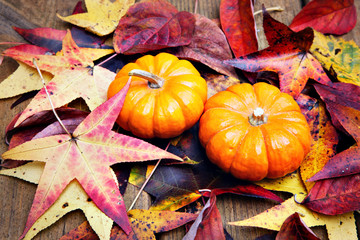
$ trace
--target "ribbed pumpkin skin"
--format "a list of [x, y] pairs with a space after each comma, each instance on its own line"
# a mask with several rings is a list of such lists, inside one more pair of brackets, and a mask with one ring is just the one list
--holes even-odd
[[[281, 177], [297, 169], [310, 149], [311, 137], [308, 124], [298, 105], [290, 95], [280, 92], [279, 89], [266, 83], [257, 83], [253, 85], [244, 83], [229, 87], [226, 91], [220, 92], [209, 98], [205, 105], [204, 113], [200, 120], [199, 138], [206, 151], [208, 158], [226, 172], [230, 172], [235, 177], [246, 180], [255, 181], [265, 178], [276, 178]], [[249, 123], [249, 117], [257, 107], [262, 108], [267, 119], [266, 123], [255, 127]]]
[[154, 74], [164, 79], [164, 85], [160, 88], [152, 88], [148, 86], [148, 81], [140, 77], [132, 76], [131, 84], [128, 92], [121, 112], [116, 122], [123, 128], [142, 138], [169, 138], [177, 136], [194, 125], [199, 119], [203, 111], [207, 96], [207, 87], [206, 82], [200, 75], [194, 66], [188, 60], [179, 60], [176, 56], [166, 53], [161, 53], [155, 56], [147, 55], [140, 58], [134, 63], [130, 63], [124, 66], [117, 74], [114, 80], [110, 85], [108, 91], [108, 98], [110, 98], [123, 88], [129, 78], [128, 74], [131, 70], [136, 69], [144, 70]]

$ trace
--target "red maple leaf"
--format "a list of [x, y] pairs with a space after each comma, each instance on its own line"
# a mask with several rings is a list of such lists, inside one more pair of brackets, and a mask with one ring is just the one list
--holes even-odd
[[226, 60], [225, 63], [243, 70], [253, 72], [270, 71], [279, 73], [280, 87], [281, 91], [288, 93], [295, 98], [297, 98], [305, 86], [309, 78], [313, 79], [318, 82], [325, 85], [331, 85], [332, 83], [324, 71], [321, 65], [309, 52], [310, 47], [313, 41], [314, 35], [313, 30], [308, 28], [298, 33], [294, 32], [285, 25], [275, 20], [265, 11], [264, 14], [264, 30], [270, 46], [267, 48], [257, 52], [249, 54], [245, 56], [230, 60]]
[[68, 184], [74, 180], [78, 181], [95, 204], [128, 234], [131, 230], [124, 203], [117, 184], [110, 170], [110, 166], [116, 163], [142, 161], [163, 158], [181, 159], [174, 155], [141, 140], [116, 133], [111, 130], [120, 111], [129, 85], [129, 82], [119, 93], [90, 113], [78, 126], [71, 135], [61, 134], [29, 141], [6, 152], [1, 156], [4, 159], [45, 161], [45, 167], [38, 186], [23, 235], [24, 236], [35, 222], [56, 200]]

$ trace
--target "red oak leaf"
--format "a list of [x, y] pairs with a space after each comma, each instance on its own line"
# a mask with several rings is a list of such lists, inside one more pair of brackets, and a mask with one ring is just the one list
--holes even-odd
[[311, 27], [316, 30], [325, 34], [332, 34], [341, 35], [347, 33], [355, 27], [357, 18], [356, 12], [356, 8], [354, 4], [354, 0], [344, 0], [340, 1], [336, 0], [312, 0], [296, 15], [289, 27], [295, 31], [299, 31], [304, 29], [307, 27]]
[[29, 141], [6, 152], [1, 156], [4, 159], [45, 161], [45, 167], [38, 186], [23, 235], [24, 236], [35, 222], [56, 200], [68, 184], [75, 179], [79, 182], [88, 195], [98, 207], [128, 234], [131, 230], [123, 200], [116, 182], [110, 170], [110, 166], [116, 163], [142, 161], [164, 158], [182, 160], [178, 157], [141, 140], [116, 133], [111, 130], [120, 111], [129, 85], [129, 82], [119, 93], [93, 111], [77, 126], [72, 135], [62, 134]]
[[222, 0], [220, 3], [220, 18], [221, 26], [228, 40], [232, 50], [236, 58], [240, 57], [258, 50], [258, 46], [255, 22], [253, 12], [253, 0], [238, 1], [240, 0]]
[[304, 205], [308, 208], [312, 210], [323, 214], [330, 215], [337, 215], [342, 214], [360, 209], [360, 174], [353, 175], [342, 177], [330, 179], [321, 180], [316, 183], [302, 203]]
[[286, 240], [290, 239], [295, 240], [301, 240], [305, 239], [310, 240], [320, 240], [309, 227], [308, 228], [300, 217], [298, 213], [294, 213], [285, 220], [279, 232], [276, 237], [276, 240]]
[[264, 28], [270, 47], [260, 51], [235, 59], [224, 61], [228, 64], [246, 71], [255, 72], [268, 71], [277, 72], [279, 75], [280, 87], [281, 91], [288, 93], [294, 97], [297, 98], [305, 86], [309, 78], [313, 79], [322, 84], [329, 85], [333, 84], [324, 71], [320, 63], [309, 53], [309, 49], [312, 43], [314, 36], [313, 30], [307, 28], [300, 32], [296, 33], [291, 30], [285, 25], [275, 20], [265, 11], [264, 14]]
[[115, 31], [114, 38], [114, 48], [117, 53], [129, 54], [142, 53], [152, 50], [162, 49], [163, 48], [180, 46], [190, 44], [195, 25], [195, 18], [193, 14], [184, 11], [180, 12], [172, 5], [168, 2], [164, 0], [159, 0], [151, 1], [147, 0], [133, 5], [129, 9], [127, 13], [120, 19], [119, 24]]

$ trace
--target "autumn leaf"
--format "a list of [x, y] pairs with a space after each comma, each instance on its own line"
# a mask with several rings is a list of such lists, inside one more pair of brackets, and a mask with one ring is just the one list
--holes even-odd
[[116, 133], [111, 130], [115, 120], [120, 112], [127, 90], [129, 83], [116, 96], [107, 101], [90, 113], [84, 121], [80, 123], [71, 136], [66, 134], [52, 136], [29, 141], [6, 152], [2, 155], [3, 159], [26, 160], [34, 160], [46, 163], [43, 174], [40, 179], [33, 203], [22, 238], [29, 231], [31, 227], [36, 221], [55, 201], [68, 184], [75, 179], [79, 182], [87, 194], [101, 210], [122, 228], [128, 234], [131, 229], [126, 214], [125, 206], [117, 185], [110, 170], [110, 165], [121, 162], [129, 162], [150, 160], [160, 158], [170, 158], [180, 160], [180, 158], [140, 140]]
[[114, 31], [118, 23], [121, 18], [126, 12], [130, 6], [134, 4], [135, 0], [125, 0], [127, 1], [117, 0], [113, 1], [107, 0], [85, 0], [86, 7], [89, 12], [76, 14], [65, 17], [63, 17], [58, 14], [57, 16], [64, 21], [68, 22], [83, 28], [100, 36], [108, 35]]
[[152, 50], [156, 50], [168, 47], [175, 47], [190, 44], [193, 35], [195, 24], [195, 18], [193, 14], [184, 11], [180, 12], [172, 5], [165, 0], [159, 0], [151, 1], [147, 0], [133, 5], [121, 19], [114, 33], [114, 48], [117, 53], [129, 54], [142, 53]]
[[324, 103], [318, 101], [305, 95], [300, 95], [297, 101], [303, 113], [307, 120], [311, 130], [312, 140], [312, 144], [309, 152], [301, 164], [300, 169], [300, 174], [307, 191], [311, 189], [315, 183], [306, 181], [311, 177], [322, 169], [332, 156], [336, 155], [336, 148], [339, 140], [338, 135], [335, 129], [327, 115]]
[[[87, 50], [76, 46], [69, 31], [63, 42], [63, 51], [64, 56], [37, 55], [36, 52], [41, 50], [43, 54], [44, 49], [33, 45], [19, 46], [5, 50], [5, 55], [9, 56], [33, 66], [33, 58], [37, 59], [37, 63], [40, 69], [53, 73], [56, 76], [47, 84], [47, 88], [51, 96], [52, 102], [55, 108], [60, 107], [79, 97], [83, 98], [91, 111], [107, 99], [106, 95], [108, 86], [115, 76], [115, 73], [98, 66], [93, 67], [93, 60], [110, 53], [113, 50], [105, 49], [93, 49]], [[24, 111], [15, 125], [17, 125], [28, 117], [38, 112], [51, 109], [51, 105], [44, 89], [41, 89]], [[28, 48], [32, 49], [28, 54]]]
[[354, 215], [353, 212], [335, 216], [328, 216], [317, 213], [298, 203], [297, 202], [302, 201], [306, 196], [306, 190], [303, 185], [301, 178], [297, 173], [294, 173], [279, 179], [266, 179], [256, 183], [257, 184], [271, 190], [291, 192], [291, 193], [296, 194], [296, 202], [293, 196], [282, 203], [271, 208], [255, 216], [239, 221], [228, 223], [229, 224], [237, 226], [250, 226], [263, 228], [272, 230], [279, 231], [286, 218], [296, 212], [300, 213], [302, 219], [308, 227], [319, 226], [325, 225], [327, 230], [329, 239], [331, 240], [342, 239], [346, 235], [348, 239], [357, 239], [357, 234]]
[[302, 203], [304, 205], [308, 208], [312, 210], [323, 214], [330, 215], [337, 215], [346, 213], [354, 211], [360, 209], [360, 203], [358, 200], [360, 196], [360, 174], [356, 174], [348, 176], [322, 180], [316, 182], [314, 186], [309, 193]]
[[215, 94], [220, 91], [224, 91], [225, 90], [229, 87], [233, 85], [241, 83], [241, 80], [240, 80], [236, 78], [226, 76], [218, 74], [205, 73], [201, 73], [202, 77], [206, 80], [207, 86], [207, 92], [208, 98], [209, 98]]
[[311, 229], [307, 227], [305, 223], [303, 222], [298, 213], [294, 213], [285, 220], [279, 232], [276, 237], [276, 240], [284, 240], [291, 239], [298, 240], [296, 239], [320, 240]]
[[[123, 240], [127, 239], [131, 240], [152, 239], [156, 239], [154, 234], [172, 230], [181, 226], [197, 218], [196, 214], [178, 212], [166, 211], [153, 211], [147, 210], [133, 209], [128, 212], [129, 217], [131, 226], [133, 231], [127, 235], [116, 225], [112, 228], [111, 235], [111, 240]], [[94, 239], [95, 236], [87, 222], [85, 222], [78, 227], [62, 237], [60, 240], [81, 239], [85, 240], [87, 239], [89, 240]]]
[[195, 27], [194, 34], [191, 41], [189, 45], [182, 46], [175, 48], [171, 48], [167, 50], [174, 54], [178, 57], [200, 62], [204, 64], [218, 72], [231, 77], [238, 78], [234, 68], [223, 63], [222, 61], [233, 57], [228, 43], [224, 34], [218, 26], [218, 25], [211, 20], [199, 14], [195, 14]]
[[359, 125], [360, 123], [358, 118], [360, 113], [360, 87], [352, 84], [346, 83], [336, 83], [331, 87], [326, 86], [314, 84], [316, 90], [322, 99], [326, 104], [328, 110], [331, 115], [334, 126], [341, 130], [345, 129], [346, 133], [347, 131], [358, 143], [360, 140], [360, 132]]
[[57, 75], [66, 70], [70, 69], [74, 70], [90, 68], [94, 66], [93, 61], [98, 59], [113, 52], [113, 49], [95, 49], [79, 48], [76, 44], [73, 39], [70, 31], [68, 30], [63, 40], [62, 45], [62, 49], [61, 53], [56, 56], [47, 54], [49, 50], [46, 48], [40, 47], [33, 45], [25, 44], [13, 47], [8, 49], [3, 52], [3, 55], [10, 57], [23, 62], [30, 66], [35, 67], [33, 63], [33, 59], [36, 59], [38, 67], [42, 70], [52, 73], [53, 75]]
[[[37, 220], [29, 231], [25, 236], [24, 239], [32, 239], [38, 233], [54, 223], [67, 213], [79, 209], [81, 209], [84, 213], [96, 235], [101, 239], [110, 239], [110, 232], [114, 222], [102, 212], [98, 208], [91, 200], [77, 181], [73, 180], [67, 186], [59, 197], [49, 209]], [[39, 181], [45, 165], [43, 162], [32, 162], [19, 167], [0, 171], [1, 175], [13, 176], [29, 182], [37, 184]]]
[[297, 98], [305, 86], [309, 78], [313, 79], [321, 84], [330, 85], [332, 84], [329, 78], [328, 78], [321, 65], [309, 52], [310, 47], [312, 43], [314, 35], [313, 30], [308, 28], [296, 33], [294, 32], [285, 25], [275, 20], [265, 11], [263, 24], [265, 33], [269, 43], [269, 47], [260, 51], [249, 54], [245, 56], [230, 60], [226, 60], [225, 63], [243, 70], [253, 72], [270, 71], [279, 73], [280, 88], [282, 92], [285, 92]]
[[342, 82], [354, 84], [360, 86], [360, 49], [357, 45], [353, 40], [347, 41], [341, 38], [336, 38], [330, 35], [326, 36], [314, 30], [315, 35], [313, 43], [310, 49], [310, 51], [318, 61], [322, 64], [324, 68], [328, 69], [333, 68], [337, 75], [337, 79]]
[[307, 27], [310, 27], [316, 30], [325, 34], [330, 34], [341, 35], [347, 33], [355, 27], [357, 15], [356, 14], [356, 8], [354, 4], [354, 0], [345, 0], [341, 1], [333, 0], [313, 0], [306, 5], [295, 17], [289, 26], [292, 30], [297, 31], [303, 30]]
[[244, 1], [234, 0], [222, 0], [220, 3], [220, 18], [221, 26], [228, 40], [232, 50], [236, 58], [249, 54], [258, 50], [258, 46], [256, 28], [253, 12], [253, 1], [249, 0]]
[[[43, 86], [42, 82], [38, 74], [37, 70], [21, 62], [18, 62], [19, 65], [17, 69], [10, 75], [0, 83], [0, 99], [13, 97], [21, 94], [29, 92], [35, 90], [40, 90]], [[43, 72], [43, 77], [45, 82], [48, 83], [53, 76], [49, 73]], [[18, 80], [21, 79], [21, 81]]]
[[216, 195], [212, 193], [209, 199], [199, 214], [197, 218], [188, 231], [182, 240], [199, 240], [204, 239], [225, 240], [224, 229], [220, 213], [216, 205]]
[[[15, 31], [19, 33], [22, 37], [31, 43], [37, 46], [42, 47], [49, 49], [54, 52], [59, 52], [62, 48], [62, 43], [63, 39], [66, 35], [67, 31], [65, 30], [61, 30], [50, 28], [44, 28], [24, 29], [16, 27], [13, 27]], [[77, 28], [72, 28], [71, 31], [74, 40], [77, 45], [82, 48], [109, 48], [111, 47], [103, 44], [105, 40], [98, 37], [99, 36], [92, 35], [84, 31]]]

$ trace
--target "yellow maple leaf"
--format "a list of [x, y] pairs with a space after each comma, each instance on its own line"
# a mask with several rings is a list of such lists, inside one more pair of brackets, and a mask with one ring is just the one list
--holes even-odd
[[[24, 63], [18, 61], [19, 66], [15, 71], [0, 83], [0, 99], [13, 97], [21, 94], [35, 90], [42, 89], [43, 85], [39, 75], [36, 69], [31, 67]], [[42, 72], [44, 80], [46, 83], [50, 81], [52, 77], [51, 73]]]
[[314, 121], [310, 122], [309, 124], [312, 131], [313, 141], [311, 146], [310, 151], [302, 163], [300, 167], [300, 174], [304, 184], [308, 192], [315, 184], [315, 182], [307, 182], [307, 180], [317, 173], [323, 168], [330, 158], [336, 154], [336, 147], [338, 143], [338, 136], [336, 130], [332, 124], [331, 121], [327, 115], [324, 103], [320, 102], [318, 106], [313, 108], [317, 116], [314, 116]]
[[357, 239], [357, 232], [353, 212], [334, 216], [330, 216], [316, 213], [297, 203], [302, 201], [306, 196], [306, 190], [303, 184], [302, 180], [297, 172], [286, 175], [285, 177], [277, 179], [266, 179], [255, 183], [269, 190], [281, 191], [293, 193], [295, 195], [282, 203], [271, 208], [253, 217], [243, 220], [229, 223], [230, 225], [241, 226], [247, 226], [258, 227], [272, 230], [279, 231], [285, 219], [297, 211], [305, 223], [308, 227], [321, 226], [326, 226], [329, 240], [343, 240], [345, 235], [347, 240]]
[[134, 4], [135, 0], [117, 0], [113, 1], [109, 0], [85, 0], [85, 4], [88, 12], [84, 13], [76, 14], [65, 17], [63, 17], [58, 14], [57, 16], [62, 20], [84, 28], [89, 31], [101, 36], [107, 35], [114, 31], [117, 26], [120, 19], [127, 11], [130, 6]]
[[[90, 225], [100, 239], [110, 239], [110, 235], [113, 224], [113, 221], [107, 216], [91, 201], [90, 202], [88, 196], [78, 182], [74, 180], [68, 185], [60, 196], [55, 202], [35, 223], [26, 235], [24, 239], [31, 239], [38, 233], [54, 223], [67, 213], [79, 209], [83, 211]], [[38, 183], [45, 164], [42, 162], [31, 162], [16, 168], [1, 170], [0, 174], [19, 178], [26, 181], [36, 184]]]
[[310, 49], [310, 51], [321, 64], [327, 69], [333, 68], [337, 74], [338, 80], [342, 82], [351, 83], [360, 86], [360, 49], [354, 41], [346, 41], [341, 38], [336, 38], [333, 36], [326, 36], [314, 30], [315, 35], [313, 43]]

